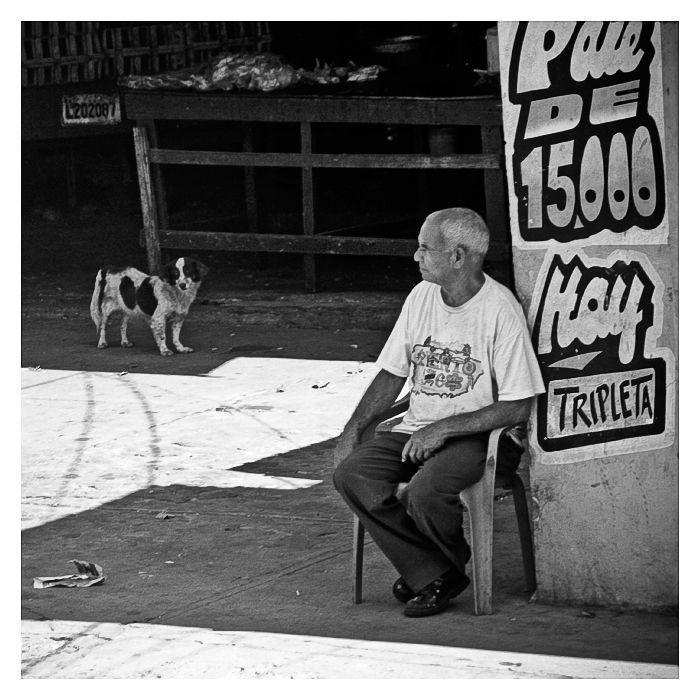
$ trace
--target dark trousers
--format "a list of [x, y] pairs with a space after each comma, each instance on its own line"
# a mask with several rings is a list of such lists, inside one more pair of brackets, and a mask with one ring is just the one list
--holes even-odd
[[[413, 591], [417, 591], [453, 567], [462, 572], [470, 556], [470, 549], [464, 538], [459, 494], [462, 489], [477, 482], [483, 475], [489, 433], [451, 439], [433, 456], [420, 466], [407, 462], [401, 463], [401, 452], [410, 435], [404, 433], [388, 432], [379, 435], [359, 447], [338, 466], [333, 477], [335, 487], [359, 518], [376, 543]], [[399, 482], [408, 482], [408, 487], [398, 499], [394, 494]]]

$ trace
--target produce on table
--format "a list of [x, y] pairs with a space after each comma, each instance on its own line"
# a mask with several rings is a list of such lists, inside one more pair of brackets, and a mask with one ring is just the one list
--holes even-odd
[[300, 82], [322, 85], [329, 85], [345, 82], [363, 82], [376, 79], [381, 71], [386, 70], [381, 66], [375, 65], [358, 68], [352, 61], [346, 66], [330, 67], [325, 63], [322, 68], [318, 60], [313, 71], [294, 68], [277, 55], [270, 53], [224, 53], [198, 69], [185, 69], [152, 75], [128, 75], [121, 78], [119, 82], [123, 87], [134, 89], [189, 88], [199, 90], [239, 90], [267, 92], [291, 87]]

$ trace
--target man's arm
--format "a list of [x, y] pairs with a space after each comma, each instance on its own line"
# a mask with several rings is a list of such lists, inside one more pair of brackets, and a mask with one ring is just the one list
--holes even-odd
[[500, 401], [473, 412], [460, 414], [439, 420], [414, 432], [406, 444], [402, 454], [402, 461], [409, 460], [420, 465], [442, 447], [448, 438], [463, 436], [489, 431], [500, 427], [509, 426], [524, 422], [528, 419], [531, 402], [531, 398], [510, 401]]
[[377, 416], [393, 404], [405, 383], [406, 378], [395, 375], [382, 368], [368, 387], [339, 438], [335, 451], [335, 462], [336, 466], [352, 452], [359, 443], [361, 433], [371, 422]]

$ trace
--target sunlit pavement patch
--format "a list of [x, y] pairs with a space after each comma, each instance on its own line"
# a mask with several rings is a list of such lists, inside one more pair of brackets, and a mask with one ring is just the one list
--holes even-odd
[[49, 621], [23, 620], [22, 625], [22, 677], [27, 678], [85, 679], [90, 678], [359, 678], [478, 678], [489, 679], [512, 678], [678, 678], [678, 666], [504, 652], [431, 645], [382, 642], [255, 632], [227, 631], [169, 626], [53, 620]]
[[194, 487], [294, 489], [312, 487], [318, 480], [252, 474], [235, 470], [240, 465], [311, 445], [338, 435], [359, 398], [377, 371], [373, 363], [242, 357], [231, 360], [205, 376], [181, 376], [22, 369], [22, 528], [32, 527], [112, 501], [142, 488], [175, 484]]

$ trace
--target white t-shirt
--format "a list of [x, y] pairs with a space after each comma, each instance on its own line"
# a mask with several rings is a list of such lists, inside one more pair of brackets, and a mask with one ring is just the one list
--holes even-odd
[[459, 307], [450, 307], [443, 301], [439, 284], [422, 281], [409, 293], [398, 319], [377, 361], [379, 366], [392, 374], [410, 378], [411, 390], [409, 408], [402, 421], [392, 430], [410, 433], [437, 420], [482, 408], [500, 400], [519, 400], [544, 392], [544, 386], [521, 306], [509, 290], [486, 274], [485, 283], [476, 295]]

